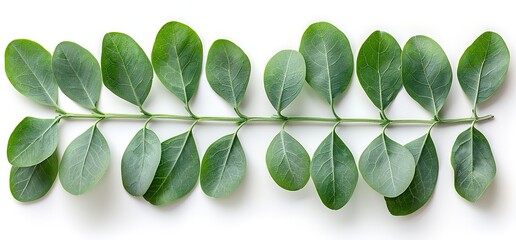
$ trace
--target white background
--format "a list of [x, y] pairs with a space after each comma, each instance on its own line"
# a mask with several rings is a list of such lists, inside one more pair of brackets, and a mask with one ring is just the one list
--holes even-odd
[[[468, 125], [438, 126], [433, 131], [440, 162], [439, 178], [434, 195], [424, 208], [409, 217], [393, 217], [387, 211], [383, 198], [371, 189], [360, 178], [353, 197], [343, 209], [336, 211], [327, 210], [319, 199], [311, 181], [305, 188], [297, 192], [288, 192], [279, 188], [269, 176], [264, 159], [267, 146], [279, 129], [277, 124], [254, 123], [244, 127], [239, 134], [248, 160], [248, 171], [244, 182], [230, 198], [212, 199], [204, 195], [199, 186], [183, 200], [165, 207], [152, 206], [141, 199], [129, 196], [122, 187], [120, 173], [120, 159], [127, 144], [143, 123], [139, 121], [104, 121], [99, 126], [110, 144], [112, 158], [108, 173], [92, 191], [78, 197], [66, 193], [57, 181], [49, 194], [39, 201], [28, 204], [17, 203], [10, 195], [8, 178], [10, 169], [5, 152], [9, 134], [24, 116], [54, 117], [51, 109], [37, 105], [15, 91], [4, 74], [0, 74], [1, 121], [0, 134], [0, 239], [14, 238], [125, 239], [189, 239], [202, 237], [221, 239], [314, 239], [451, 239], [516, 239], [516, 203], [515, 118], [516, 86], [514, 79], [516, 61], [512, 61], [507, 79], [495, 97], [480, 107], [479, 114], [494, 114], [496, 119], [477, 126], [490, 141], [496, 160], [498, 171], [494, 182], [479, 201], [473, 204], [461, 199], [453, 188], [453, 174], [449, 161], [451, 148], [456, 137]], [[478, 35], [487, 30], [495, 31], [502, 35], [510, 49], [516, 49], [515, 12], [509, 1], [420, 1], [325, 1], [321, 0], [307, 1], [104, 1], [98, 3], [91, 1], [17, 1], [0, 2], [0, 49], [4, 49], [11, 40], [23, 37], [37, 41], [51, 52], [60, 41], [69, 40], [80, 44], [100, 58], [102, 36], [107, 32], [118, 31], [130, 34], [149, 54], [156, 34], [162, 25], [173, 20], [183, 22], [197, 31], [203, 41], [205, 56], [213, 40], [224, 38], [232, 40], [246, 52], [252, 62], [252, 75], [242, 107], [245, 114], [268, 116], [274, 112], [264, 92], [262, 76], [265, 64], [272, 55], [283, 49], [297, 49], [303, 32], [310, 23], [323, 20], [331, 22], [347, 34], [356, 57], [361, 44], [373, 30], [380, 29], [390, 33], [403, 45], [412, 35], [421, 34], [430, 36], [440, 44], [447, 54], [454, 70], [462, 53]], [[354, 75], [351, 86], [337, 104], [337, 112], [344, 117], [378, 117], [377, 111], [367, 98]], [[201, 115], [233, 115], [232, 109], [210, 89], [203, 74], [198, 92], [192, 102], [192, 110]], [[337, 131], [358, 159], [362, 151], [380, 131], [380, 127], [364, 124], [342, 124]], [[284, 113], [288, 115], [331, 116], [330, 107], [305, 84], [303, 91]], [[289, 124], [286, 129], [300, 141], [311, 155], [331, 129], [329, 124]], [[155, 79], [151, 92], [144, 106], [150, 112], [183, 113], [182, 104]], [[220, 123], [201, 123], [194, 130], [201, 158], [210, 143], [235, 129], [235, 125]], [[455, 78], [442, 114], [445, 118], [470, 116], [470, 105]], [[431, 118], [402, 90], [387, 112], [390, 118]], [[77, 136], [93, 123], [88, 120], [65, 120], [60, 125], [60, 153]], [[137, 112], [137, 108], [118, 98], [104, 88], [101, 96], [100, 107], [103, 112]], [[180, 133], [190, 126], [186, 123], [167, 121], [157, 121], [150, 124], [162, 141]], [[397, 126], [387, 130], [391, 137], [404, 144], [423, 134], [425, 127]], [[59, 102], [67, 111], [84, 112], [61, 93]]]

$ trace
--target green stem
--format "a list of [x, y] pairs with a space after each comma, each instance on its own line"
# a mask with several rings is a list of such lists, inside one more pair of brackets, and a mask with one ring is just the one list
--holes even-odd
[[154, 117], [150, 117], [145, 121], [144, 126], [144, 128], [148, 128], [147, 127], [149, 123]]
[[63, 113], [58, 116], [59, 119], [64, 118], [100, 119], [137, 119], [148, 120], [149, 118], [156, 119], [208, 122], [234, 122], [238, 123], [247, 122], [281, 122], [285, 121], [292, 122], [305, 122], [352, 123], [368, 123], [381, 125], [392, 124], [419, 124], [428, 125], [466, 123], [477, 122], [492, 119], [493, 115], [488, 115], [477, 117], [464, 118], [434, 119], [423, 120], [421, 119], [385, 119], [363, 118], [337, 118], [315, 117], [293, 116], [284, 116], [280, 117], [276, 116], [267, 117], [257, 116], [235, 117], [198, 116], [179, 115], [169, 114], [139, 114], [95, 113], [88, 114], [68, 113]]
[[340, 117], [337, 113], [335, 109], [334, 102], [332, 99], [331, 104], [331, 109], [333, 114], [336, 119], [340, 119]]
[[199, 118], [195, 115], [197, 114], [194, 114], [190, 108], [190, 106], [188, 100], [185, 104], [185, 108], [187, 112], [190, 116], [191, 118], [195, 120], [195, 119]]
[[234, 110], [238, 117], [242, 118], [243, 119], [247, 119], [248, 117], [248, 116], [240, 112], [239, 108], [237, 105], [234, 109]]

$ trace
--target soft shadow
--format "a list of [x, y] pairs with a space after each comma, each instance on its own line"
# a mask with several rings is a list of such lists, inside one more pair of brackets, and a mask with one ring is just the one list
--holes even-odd
[[491, 184], [486, 190], [483, 194], [483, 195], [475, 204], [474, 202], [474, 207], [480, 209], [484, 211], [492, 211], [496, 210], [497, 203], [496, 205], [496, 203], [499, 198], [500, 193], [497, 178], [495, 178]]
[[[411, 222], [424, 218], [424, 216], [425, 212], [429, 212], [426, 209], [432, 202], [433, 197], [431, 197], [421, 208], [412, 213], [408, 215], [400, 216], [398, 216], [390, 215], [400, 221], [405, 222]], [[385, 206], [385, 207], [388, 212], [387, 206]]]
[[150, 209], [155, 211], [162, 212], [167, 212], [175, 211], [184, 204], [192, 194], [197, 188], [198, 188], [197, 183], [193, 190], [184, 196], [176, 201], [168, 204], [162, 205], [153, 205], [148, 202], [142, 197], [136, 199], [139, 200], [144, 205]]
[[97, 185], [92, 191], [80, 196], [71, 196], [69, 201], [73, 206], [72, 208], [75, 213], [75, 220], [78, 221], [92, 229], [101, 229], [106, 227], [110, 221], [112, 216], [116, 211], [117, 200], [112, 198], [114, 197], [112, 189], [116, 186], [105, 184], [113, 178], [108, 177], [102, 181], [101, 184]]
[[248, 197], [251, 196], [251, 187], [249, 183], [249, 176], [245, 176], [244, 179], [238, 188], [232, 193], [229, 196], [221, 198], [213, 198], [209, 197], [212, 203], [227, 210], [234, 211], [238, 211], [238, 208], [243, 207], [244, 207]]

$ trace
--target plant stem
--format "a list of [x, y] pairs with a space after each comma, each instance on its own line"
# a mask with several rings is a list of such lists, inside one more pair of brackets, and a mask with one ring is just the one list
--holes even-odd
[[285, 121], [296, 122], [314, 122], [345, 123], [367, 123], [383, 125], [388, 124], [394, 125], [399, 124], [417, 124], [430, 125], [445, 124], [466, 123], [477, 122], [492, 119], [493, 115], [488, 115], [477, 117], [464, 118], [434, 119], [425, 120], [419, 119], [383, 119], [361, 118], [337, 118], [315, 117], [293, 116], [275, 116], [267, 117], [257, 116], [235, 117], [198, 116], [179, 115], [167, 114], [128, 114], [106, 113], [76, 114], [78, 113], [62, 113], [57, 117], [61, 118], [103, 119], [137, 119], [148, 120], [149, 118], [156, 119], [161, 119], [205, 122], [209, 121], [214, 122], [233, 122], [237, 123], [248, 122], [281, 122]]

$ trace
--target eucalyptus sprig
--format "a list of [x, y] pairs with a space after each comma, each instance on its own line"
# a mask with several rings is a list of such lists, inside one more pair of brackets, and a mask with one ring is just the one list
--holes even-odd
[[[493, 155], [486, 137], [474, 126], [478, 122], [491, 119], [492, 115], [478, 116], [477, 106], [489, 99], [504, 82], [509, 63], [509, 52], [502, 38], [494, 32], [485, 32], [467, 48], [459, 63], [457, 72], [460, 85], [473, 104], [471, 117], [446, 119], [439, 115], [450, 90], [453, 77], [451, 66], [443, 49], [433, 40], [425, 36], [414, 36], [401, 48], [395, 38], [386, 32], [375, 31], [363, 43], [356, 60], [358, 79], [366, 94], [379, 112], [379, 118], [342, 118], [335, 110], [336, 104], [351, 82], [354, 66], [354, 59], [350, 44], [344, 33], [330, 23], [320, 22], [310, 25], [303, 35], [299, 50], [281, 50], [267, 62], [263, 79], [266, 94], [276, 113], [269, 117], [247, 115], [239, 111], [251, 76], [251, 63], [243, 49], [229, 40], [221, 39], [214, 42], [209, 49], [205, 68], [207, 80], [212, 89], [234, 109], [234, 116], [219, 117], [195, 115], [189, 104], [200, 83], [203, 58], [202, 42], [194, 30], [180, 22], [169, 22], [162, 27], [157, 35], [150, 59], [138, 44], [128, 35], [115, 32], [107, 33], [102, 41], [101, 63], [87, 50], [72, 41], [58, 44], [53, 55], [33, 41], [22, 39], [13, 40], [5, 51], [5, 68], [8, 79], [18, 91], [36, 102], [53, 108], [57, 114], [54, 119], [24, 118], [13, 132], [7, 145], [7, 157], [12, 166], [10, 184], [11, 193], [15, 199], [24, 202], [37, 200], [49, 191], [58, 175], [64, 189], [74, 195], [82, 195], [99, 183], [107, 170], [110, 160], [109, 146], [97, 124], [105, 119], [140, 119], [145, 121], [125, 150], [121, 162], [122, 184], [129, 194], [142, 197], [153, 205], [169, 204], [184, 197], [197, 185], [198, 179], [206, 195], [216, 198], [228, 196], [238, 188], [247, 171], [246, 157], [237, 132], [251, 122], [264, 121], [282, 124], [281, 130], [272, 140], [267, 150], [265, 162], [272, 178], [280, 187], [290, 191], [302, 189], [311, 177], [321, 201], [330, 209], [340, 209], [349, 201], [355, 189], [360, 173], [368, 185], [384, 197], [389, 211], [394, 215], [407, 215], [421, 208], [430, 198], [436, 185], [439, 162], [431, 131], [437, 125], [463, 123], [469, 124], [469, 128], [459, 135], [453, 147], [451, 160], [455, 175], [455, 186], [458, 193], [469, 201], [476, 201], [491, 183], [496, 171]], [[369, 145], [360, 156], [357, 167], [354, 156], [335, 130], [342, 123], [369, 123], [383, 126], [383, 130]], [[299, 94], [306, 81], [329, 105], [334, 117], [288, 116], [282, 113]], [[144, 103], [151, 89], [154, 71], [164, 86], [184, 104], [185, 114], [156, 114], [144, 110]], [[299, 141], [286, 130], [289, 122], [325, 122], [334, 124], [332, 130], [317, 148], [312, 158]], [[234, 132], [222, 137], [209, 146], [201, 160], [196, 145], [193, 131], [197, 122], [234, 122], [237, 126]], [[385, 111], [403, 87], [414, 100], [433, 115], [433, 119], [390, 119]], [[57, 151], [59, 122], [70, 118], [82, 118], [96, 120], [92, 126], [70, 143], [60, 161]], [[140, 114], [105, 113], [97, 107], [103, 83], [112, 93], [139, 108]], [[162, 142], [148, 124], [157, 118], [192, 122], [190, 130]], [[399, 144], [387, 135], [389, 127], [395, 124], [422, 124], [430, 126], [425, 135], [405, 145]], [[58, 105], [58, 89], [68, 97], [92, 113], [86, 114], [67, 112]]]

